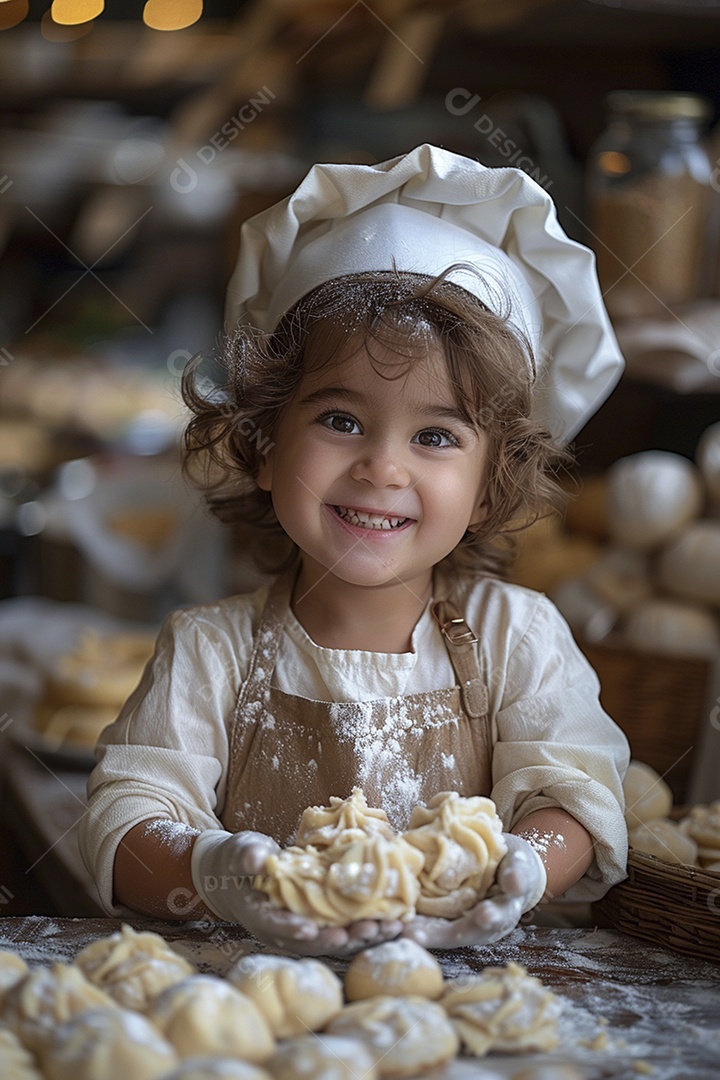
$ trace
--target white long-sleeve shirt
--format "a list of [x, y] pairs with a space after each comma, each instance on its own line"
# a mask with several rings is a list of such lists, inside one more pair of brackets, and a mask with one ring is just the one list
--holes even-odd
[[[457, 586], [454, 597], [478, 639], [479, 661], [488, 689], [493, 748], [491, 796], [508, 831], [533, 810], [560, 806], [585, 826], [594, 839], [595, 859], [587, 874], [566, 893], [568, 900], [594, 900], [625, 875], [627, 844], [622, 783], [629, 756], [626, 737], [600, 707], [598, 681], [556, 608], [543, 595], [491, 578]], [[240, 688], [247, 677], [252, 649], [267, 593], [267, 588], [172, 614], [162, 626], [152, 661], [114, 724], [103, 732], [88, 787], [89, 809], [79, 828], [81, 849], [108, 913], [124, 912], [112, 900], [113, 865], [118, 842], [135, 825], [150, 818], [166, 818], [200, 829], [219, 828], [228, 767], [229, 728]], [[363, 701], [418, 693], [456, 685], [455, 673], [429, 604], [415, 627], [409, 652], [391, 654], [323, 648], [314, 643], [288, 608], [272, 684], [290, 694], [325, 701]]]

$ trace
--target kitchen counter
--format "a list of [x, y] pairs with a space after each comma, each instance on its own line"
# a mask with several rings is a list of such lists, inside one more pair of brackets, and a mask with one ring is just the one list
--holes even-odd
[[[491, 1055], [480, 1064], [476, 1059], [458, 1058], [446, 1070], [425, 1075], [449, 1080], [515, 1078], [531, 1065], [574, 1065], [581, 1080], [635, 1080], [642, 1074], [661, 1080], [717, 1080], [720, 1076], [720, 965], [691, 959], [608, 930], [531, 927], [517, 930], [496, 945], [437, 953], [446, 977], [470, 977], [489, 964], [521, 963], [562, 998], [561, 1043], [555, 1051], [543, 1054]], [[84, 945], [117, 929], [122, 924], [115, 919], [56, 919], [36, 916], [0, 920], [0, 948], [19, 952], [32, 966], [71, 960]], [[169, 923], [140, 919], [130, 921], [135, 928], [157, 931], [202, 971], [223, 975], [233, 962], [249, 952], [266, 951], [236, 926], [211, 923]], [[326, 961], [341, 975], [346, 967], [341, 960]]]

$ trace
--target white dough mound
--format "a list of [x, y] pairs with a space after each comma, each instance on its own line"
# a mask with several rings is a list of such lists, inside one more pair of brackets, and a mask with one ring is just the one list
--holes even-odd
[[150, 932], [137, 932], [127, 925], [123, 925], [120, 931], [91, 943], [76, 956], [74, 963], [94, 985], [103, 989], [123, 1007], [143, 1011], [154, 997], [167, 987], [195, 973], [193, 966], [172, 949], [160, 935]]

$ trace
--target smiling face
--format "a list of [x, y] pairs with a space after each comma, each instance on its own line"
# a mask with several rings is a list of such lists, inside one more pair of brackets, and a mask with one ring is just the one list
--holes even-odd
[[372, 358], [362, 340], [355, 337], [335, 361], [304, 374], [293, 399], [280, 416], [272, 448], [260, 467], [257, 484], [271, 494], [276, 517], [302, 553], [301, 580], [304, 589], [339, 581], [368, 588], [405, 585], [418, 596], [430, 596], [433, 567], [455, 548], [467, 530], [484, 520], [487, 461], [487, 438], [463, 418], [454, 396], [442, 350], [431, 338], [419, 357], [399, 356], [377, 341], [372, 341]]

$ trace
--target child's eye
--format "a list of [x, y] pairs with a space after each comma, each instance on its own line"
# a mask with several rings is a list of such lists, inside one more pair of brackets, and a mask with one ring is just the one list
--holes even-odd
[[360, 428], [358, 422], [351, 416], [347, 414], [332, 412], [318, 417], [318, 421], [325, 427], [332, 431], [344, 434], [356, 434], [360, 433]]
[[415, 438], [420, 445], [433, 448], [441, 448], [447, 446], [459, 446], [459, 440], [451, 433], [443, 429], [431, 428], [420, 431]]

